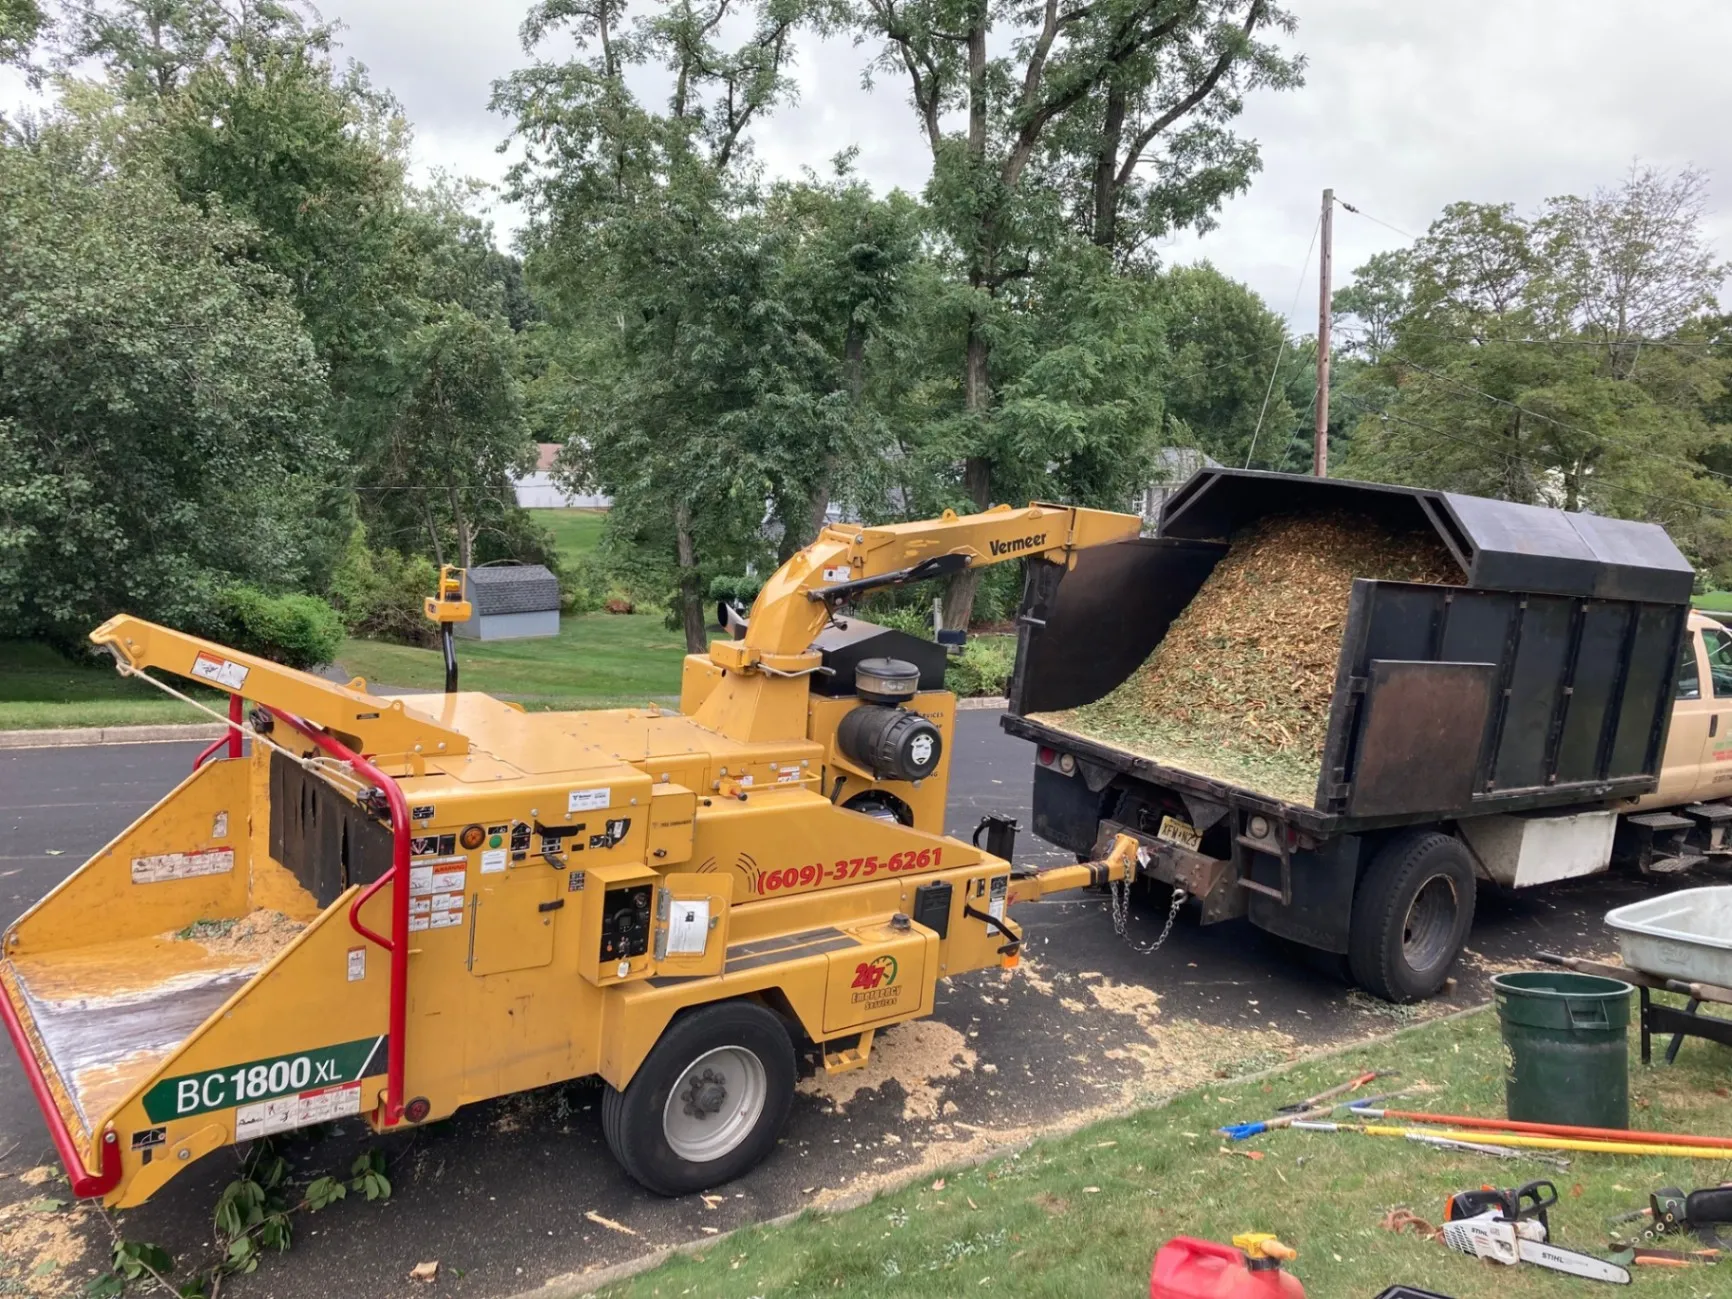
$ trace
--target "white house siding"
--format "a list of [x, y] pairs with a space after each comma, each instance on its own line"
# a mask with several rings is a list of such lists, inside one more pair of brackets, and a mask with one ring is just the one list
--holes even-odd
[[611, 507], [611, 498], [605, 495], [568, 493], [557, 486], [549, 473], [534, 472], [513, 483], [517, 504], [525, 509], [564, 508], [606, 509]]

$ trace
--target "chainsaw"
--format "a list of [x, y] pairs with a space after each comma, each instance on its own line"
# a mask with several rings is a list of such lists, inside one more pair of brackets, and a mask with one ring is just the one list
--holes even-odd
[[1630, 1284], [1629, 1270], [1594, 1256], [1565, 1249], [1549, 1243], [1549, 1209], [1559, 1201], [1555, 1184], [1537, 1181], [1509, 1190], [1487, 1187], [1458, 1193], [1448, 1201], [1442, 1230], [1444, 1243], [1459, 1252], [1507, 1265], [1525, 1262], [1575, 1276], [1617, 1284]]

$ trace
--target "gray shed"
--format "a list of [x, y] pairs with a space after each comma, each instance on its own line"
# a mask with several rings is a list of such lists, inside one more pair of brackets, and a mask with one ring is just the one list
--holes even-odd
[[473, 568], [467, 571], [464, 595], [473, 605], [472, 617], [454, 628], [458, 636], [485, 641], [557, 636], [559, 628], [560, 592], [557, 579], [545, 566], [532, 564], [500, 564]]

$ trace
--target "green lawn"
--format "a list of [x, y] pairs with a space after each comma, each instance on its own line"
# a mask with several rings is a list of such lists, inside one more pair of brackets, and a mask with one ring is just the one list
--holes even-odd
[[532, 517], [547, 527], [552, 533], [561, 556], [569, 560], [581, 560], [595, 550], [599, 543], [607, 515], [607, 511], [576, 509], [539, 509], [527, 511]]
[[[463, 689], [481, 691], [537, 709], [573, 709], [621, 706], [677, 697], [685, 643], [680, 632], [667, 630], [660, 615], [590, 614], [563, 618], [558, 638], [487, 643], [458, 639], [460, 682]], [[337, 661], [345, 672], [382, 685], [430, 689], [442, 688], [444, 675], [441, 652], [347, 638], [339, 649]]]
[[[677, 698], [685, 643], [679, 632], [667, 630], [660, 615], [588, 615], [564, 618], [558, 638], [492, 643], [458, 640], [462, 686], [519, 702], [532, 709], [576, 709], [620, 706]], [[139, 682], [124, 679], [104, 661], [72, 662], [40, 643], [0, 642], [0, 730], [198, 722], [209, 720], [195, 710]], [[343, 671], [382, 686], [437, 689], [443, 685], [443, 659], [438, 651], [347, 638], [337, 653]], [[221, 708], [222, 697], [190, 688], [186, 681], [166, 676], [171, 683]]]
[[[0, 730], [171, 723], [196, 723], [210, 720], [195, 710], [141, 682], [121, 677], [107, 658], [72, 661], [44, 644], [25, 642], [0, 642]], [[203, 698], [216, 708], [223, 705], [218, 695], [189, 687], [186, 681], [172, 680], [176, 687]]]
[[1732, 591], [1713, 590], [1694, 597], [1693, 602], [1695, 607], [1706, 612], [1732, 612]]
[[[1266, 1117], [1282, 1103], [1324, 1090], [1366, 1068], [1400, 1070], [1402, 1086], [1426, 1083], [1440, 1090], [1401, 1103], [1405, 1108], [1491, 1115], [1502, 1114], [1502, 1064], [1497, 1019], [1481, 1013], [1407, 1030], [1393, 1041], [1304, 1065], [1272, 1079], [1211, 1085], [1174, 1101], [965, 1171], [925, 1175], [918, 1184], [838, 1215], [811, 1213], [788, 1226], [748, 1229], [599, 1293], [607, 1299], [744, 1299], [754, 1295], [879, 1299], [998, 1295], [1045, 1299], [1146, 1295], [1152, 1254], [1163, 1241], [1181, 1233], [1223, 1242], [1246, 1231], [1271, 1231], [1300, 1252], [1291, 1269], [1317, 1299], [1369, 1299], [1398, 1282], [1462, 1299], [1583, 1296], [1594, 1284], [1532, 1266], [1505, 1269], [1449, 1252], [1435, 1241], [1384, 1229], [1385, 1215], [1403, 1207], [1434, 1223], [1454, 1190], [1550, 1178], [1562, 1193], [1551, 1223], [1556, 1244], [1584, 1252], [1606, 1252], [1606, 1217], [1643, 1206], [1652, 1188], [1709, 1186], [1732, 1174], [1732, 1162], [1577, 1155], [1566, 1172], [1526, 1159], [1508, 1161], [1430, 1149], [1397, 1138], [1282, 1131], [1226, 1148], [1217, 1126]], [[1633, 1070], [1632, 1123], [1649, 1129], [1704, 1133], [1732, 1132], [1732, 1050], [1690, 1040], [1675, 1067]], [[1724, 1265], [1683, 1270], [1635, 1269], [1642, 1293], [1692, 1299], [1725, 1292]]]

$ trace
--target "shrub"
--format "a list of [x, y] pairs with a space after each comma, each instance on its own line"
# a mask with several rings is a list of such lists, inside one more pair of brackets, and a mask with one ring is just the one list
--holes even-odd
[[1016, 644], [1015, 637], [993, 635], [971, 638], [959, 656], [951, 660], [946, 673], [946, 687], [960, 697], [996, 696], [1005, 694], [1014, 664]]
[[567, 557], [558, 575], [560, 585], [562, 613], [570, 615], [598, 612], [611, 596], [605, 578], [588, 559]]
[[219, 590], [215, 602], [214, 615], [221, 624], [223, 641], [239, 650], [302, 670], [330, 662], [344, 636], [343, 621], [330, 605], [317, 597], [300, 594], [274, 596], [242, 583]]
[[903, 605], [862, 611], [861, 616], [864, 620], [886, 628], [901, 631], [928, 640], [934, 640], [930, 607], [910, 606]]
[[406, 557], [390, 550], [375, 551], [367, 546], [365, 529], [357, 525], [350, 536], [330, 584], [331, 599], [351, 635], [417, 646], [433, 645], [437, 638], [437, 628], [423, 616], [423, 600], [436, 592], [438, 572], [432, 561], [420, 556]]

